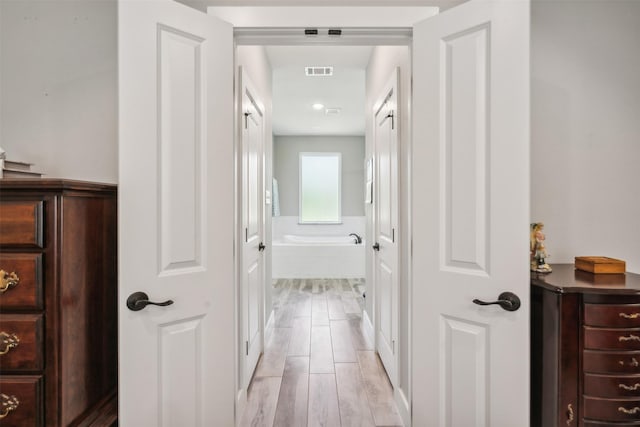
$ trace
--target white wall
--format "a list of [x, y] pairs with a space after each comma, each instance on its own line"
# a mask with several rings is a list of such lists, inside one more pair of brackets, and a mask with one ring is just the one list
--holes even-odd
[[117, 4], [115, 0], [24, 1], [20, 0], [1, 0], [0, 5], [0, 50], [2, 54], [0, 64], [0, 144], [6, 151], [9, 159], [35, 163], [35, 169], [51, 177], [58, 177], [115, 183], [117, 178]]
[[638, 163], [640, 154], [640, 1], [599, 0], [584, 2], [556, 1], [534, 1], [532, 11], [532, 161], [531, 220], [544, 222], [551, 263], [573, 262], [575, 255], [602, 255], [625, 259], [628, 271], [640, 273], [640, 190], [640, 170]]
[[341, 201], [342, 216], [364, 216], [364, 178], [365, 141], [363, 136], [274, 136], [273, 175], [278, 181], [280, 197], [280, 208], [282, 216], [299, 216], [299, 152], [338, 152], [342, 154]]
[[[366, 104], [367, 120], [366, 131], [366, 159], [373, 154], [373, 107], [381, 93], [392, 72], [396, 67], [400, 67], [399, 104], [400, 128], [400, 184], [401, 188], [399, 213], [400, 221], [401, 266], [400, 271], [400, 302], [401, 308], [399, 312], [400, 347], [399, 358], [400, 362], [399, 379], [399, 387], [406, 398], [410, 400], [409, 363], [409, 305], [408, 294], [410, 275], [409, 277], [410, 232], [409, 228], [410, 196], [409, 180], [411, 159], [411, 142], [409, 121], [410, 117], [411, 91], [410, 85], [411, 77], [411, 65], [410, 52], [408, 46], [376, 46], [373, 51], [367, 70], [366, 83], [367, 100]], [[366, 268], [368, 274], [366, 278], [367, 295], [371, 295], [372, 251], [367, 251]], [[373, 236], [371, 204], [366, 207], [367, 227], [367, 236]], [[373, 320], [373, 301], [367, 297], [365, 309], [369, 317]]]

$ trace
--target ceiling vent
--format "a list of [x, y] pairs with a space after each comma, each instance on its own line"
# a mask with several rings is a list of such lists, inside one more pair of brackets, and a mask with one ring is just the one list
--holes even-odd
[[332, 76], [333, 74], [333, 67], [325, 66], [322, 67], [316, 66], [312, 67], [305, 67], [305, 72], [306, 76], [321, 76], [323, 77], [328, 76]]
[[326, 108], [325, 110], [325, 114], [328, 115], [336, 115], [340, 114], [341, 110], [340, 108]]

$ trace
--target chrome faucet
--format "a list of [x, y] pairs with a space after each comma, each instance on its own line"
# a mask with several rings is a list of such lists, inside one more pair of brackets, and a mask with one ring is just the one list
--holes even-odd
[[353, 236], [355, 241], [355, 244], [360, 244], [362, 243], [362, 239], [358, 234], [354, 233], [350, 233], [349, 236]]

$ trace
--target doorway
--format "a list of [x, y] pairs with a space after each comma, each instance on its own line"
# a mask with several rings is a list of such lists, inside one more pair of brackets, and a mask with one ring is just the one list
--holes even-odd
[[[409, 316], [422, 330], [410, 334], [415, 365], [411, 366], [413, 381], [412, 420], [416, 424], [482, 425], [508, 423], [523, 425], [527, 421], [528, 343], [525, 331], [528, 317], [526, 253], [519, 255], [519, 230], [527, 225], [528, 175], [528, 2], [470, 2], [424, 22], [408, 21], [413, 27], [413, 84], [403, 86], [414, 91], [412, 138], [416, 143], [411, 151], [417, 166], [411, 177], [425, 186], [411, 195], [415, 239], [408, 252], [417, 261], [410, 271], [423, 282], [410, 291], [414, 312]], [[235, 233], [233, 150], [233, 90], [233, 26], [169, 1], [165, 2], [124, 2], [118, 10], [119, 47], [120, 191], [119, 239], [121, 262], [119, 294], [125, 297], [142, 283], [157, 296], [180, 294], [180, 301], [166, 309], [138, 314], [120, 311], [120, 412], [128, 425], [175, 419], [195, 425], [204, 422], [233, 425], [233, 394], [225, 390], [238, 390], [237, 370], [240, 347], [230, 352], [238, 341], [237, 290], [232, 246], [240, 241]], [[490, 298], [506, 285], [524, 297], [521, 311], [508, 316], [491, 308], [481, 310], [471, 302], [473, 297]], [[286, 8], [281, 18], [292, 23], [292, 12]], [[199, 232], [192, 232], [194, 221], [181, 219], [195, 218]], [[474, 402], [474, 410], [467, 410], [467, 402]], [[476, 387], [465, 387], [471, 377]], [[143, 152], [144, 167], [138, 167]]]
[[[400, 381], [390, 382], [387, 372], [397, 373], [397, 361], [382, 363], [377, 354], [374, 327], [380, 305], [375, 305], [375, 277], [372, 270], [376, 257], [374, 227], [378, 194], [372, 178], [380, 173], [376, 165], [376, 133], [374, 124], [384, 107], [386, 115], [395, 110], [395, 121], [402, 117], [383, 92], [388, 79], [382, 78], [385, 73], [397, 74], [397, 66], [408, 67], [408, 46], [238, 46], [237, 61], [244, 74], [254, 73], [251, 79], [273, 87], [272, 93], [263, 86], [262, 93], [273, 100], [273, 123], [265, 141], [272, 139], [272, 147], [265, 147], [265, 230], [271, 228], [270, 238], [266, 237], [264, 294], [265, 348], [249, 388], [247, 408], [236, 413], [241, 422], [247, 423], [258, 414], [268, 413], [276, 425], [305, 424], [307, 417], [318, 418], [313, 409], [319, 404], [330, 425], [340, 425], [339, 417], [376, 420], [378, 424], [402, 424], [402, 418], [395, 402]], [[263, 55], [269, 66], [258, 66], [255, 60]], [[315, 196], [320, 190], [326, 197], [314, 205]], [[239, 409], [246, 395], [239, 391]], [[318, 392], [329, 386], [333, 393]], [[396, 298], [385, 306], [400, 303]], [[395, 215], [395, 231], [399, 231]], [[248, 377], [240, 382], [247, 385]]]

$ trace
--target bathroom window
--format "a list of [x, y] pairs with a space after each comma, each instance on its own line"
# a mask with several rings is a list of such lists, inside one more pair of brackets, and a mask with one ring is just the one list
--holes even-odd
[[299, 164], [299, 223], [341, 223], [341, 153], [300, 153]]

